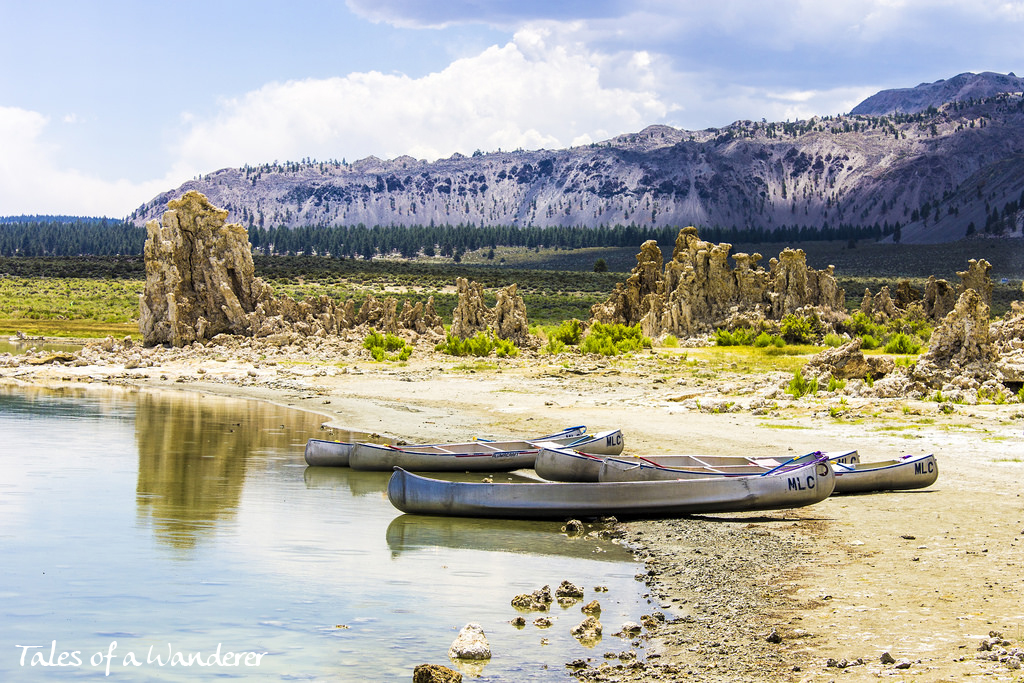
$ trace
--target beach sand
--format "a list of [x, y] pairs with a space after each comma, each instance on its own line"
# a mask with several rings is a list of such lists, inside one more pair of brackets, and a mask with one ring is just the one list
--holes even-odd
[[[264, 400], [324, 415], [326, 437], [346, 429], [416, 442], [548, 433], [573, 424], [623, 429], [629, 454], [726, 453], [790, 456], [817, 450], [857, 449], [864, 463], [910, 453], [935, 453], [941, 470], [938, 482], [926, 490], [833, 497], [805, 509], [751, 514], [724, 514], [621, 523], [623, 538], [646, 564], [651, 610], [666, 615], [663, 623], [644, 632], [644, 663], [595, 656], [572, 673], [581, 680], [655, 681], [692, 677], [698, 680], [891, 680], [944, 681], [982, 675], [998, 680], [1020, 680], [1021, 673], [1000, 649], [1024, 648], [1024, 433], [1024, 405], [952, 405], [910, 400], [828, 396], [825, 392], [795, 400], [782, 392], [790, 374], [745, 374], [729, 366], [701, 361], [701, 349], [662, 349], [616, 360], [574, 355], [548, 356], [525, 353], [516, 359], [456, 359], [419, 344], [408, 363], [375, 363], [354, 343], [338, 342], [275, 348], [237, 340], [185, 349], [89, 348], [74, 360], [29, 364], [30, 357], [0, 357], [0, 383], [52, 386], [85, 383], [198, 392]], [[1008, 644], [977, 651], [997, 631]]]

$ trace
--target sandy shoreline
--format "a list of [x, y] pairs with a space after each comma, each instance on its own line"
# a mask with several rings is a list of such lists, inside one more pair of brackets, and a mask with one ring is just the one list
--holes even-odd
[[[74, 360], [55, 358], [35, 365], [16, 357], [0, 357], [0, 383], [52, 385], [91, 383], [194, 391], [264, 400], [322, 414], [330, 426], [418, 441], [549, 432], [573, 424], [623, 428], [628, 451], [641, 454], [737, 451], [776, 455], [856, 447], [866, 462], [906, 453], [935, 452], [941, 471], [939, 482], [926, 491], [835, 497], [809, 508], [751, 516], [725, 515], [623, 524], [625, 536], [648, 566], [650, 594], [669, 616], [646, 646], [654, 655], [643, 669], [604, 662], [599, 653], [577, 677], [596, 680], [673, 680], [688, 672], [699, 680], [896, 680], [939, 681], [982, 675], [1017, 681], [1022, 672], [977, 647], [990, 631], [1002, 632], [1008, 651], [1024, 647], [1024, 497], [1024, 405], [959, 405], [948, 415], [935, 402], [849, 397], [840, 420], [828, 413], [834, 399], [822, 394], [793, 401], [779, 391], [789, 377], [781, 373], [753, 376], [700, 363], [700, 349], [663, 349], [620, 360], [564, 355], [481, 361], [439, 355], [421, 343], [408, 364], [375, 363], [364, 357], [357, 343], [284, 348], [230, 344], [182, 349], [124, 349], [118, 341], [108, 351], [93, 345]], [[889, 652], [896, 663], [882, 664], [882, 652]]]

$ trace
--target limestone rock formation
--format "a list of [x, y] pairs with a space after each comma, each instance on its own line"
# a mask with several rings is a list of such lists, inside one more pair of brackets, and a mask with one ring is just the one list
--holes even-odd
[[275, 297], [268, 285], [255, 275], [247, 232], [240, 224], [226, 224], [228, 212], [214, 206], [200, 193], [191, 190], [177, 200], [171, 200], [160, 222], [153, 220], [147, 224], [148, 237], [145, 245], [146, 285], [140, 300], [140, 331], [146, 345], [167, 344], [178, 346], [207, 341], [221, 333], [288, 340], [295, 336], [322, 336], [336, 334], [359, 325], [373, 326], [379, 330], [394, 333], [404, 329], [421, 333], [443, 333], [442, 321], [434, 309], [433, 300], [412, 307], [407, 301], [400, 316], [397, 312], [398, 301], [390, 297], [380, 301], [369, 295], [357, 314], [353, 301], [337, 302], [325, 296], [296, 301], [287, 296]]
[[975, 288], [967, 288], [959, 298], [954, 308], [932, 334], [928, 351], [922, 355], [912, 372], [913, 377], [929, 386], [939, 387], [955, 378], [962, 380], [974, 380], [975, 384], [992, 378], [998, 354], [991, 340], [989, 318], [989, 307]]
[[820, 272], [806, 266], [806, 254], [801, 250], [785, 249], [777, 259], [771, 259], [768, 272], [757, 265], [762, 255], [738, 253], [732, 257], [737, 267], [731, 268], [728, 263], [730, 243], [713, 244], [700, 239], [695, 227], [687, 227], [679, 232], [670, 262], [662, 264], [662, 253], [654, 241], [645, 242], [637, 257], [637, 265], [625, 282], [618, 285], [609, 299], [591, 308], [592, 321], [633, 325], [639, 323], [645, 335], [655, 337], [665, 334], [690, 335], [707, 332], [736, 320], [780, 319], [785, 315], [810, 309], [817, 311], [823, 319], [830, 320], [845, 316], [845, 294], [838, 286], [831, 268]]
[[498, 338], [510, 340], [521, 346], [531, 343], [526, 308], [522, 298], [516, 292], [518, 286], [514, 283], [498, 291], [496, 306], [492, 309], [487, 307], [484, 298], [483, 285], [463, 278], [458, 278], [456, 282], [458, 297], [456, 307], [453, 311], [452, 334], [464, 339], [490, 328]]
[[877, 295], [872, 296], [870, 290], [866, 290], [861, 306], [861, 311], [872, 316], [878, 323], [905, 316], [907, 311], [918, 305], [928, 319], [940, 322], [953, 308], [959, 295], [970, 288], [977, 291], [986, 305], [991, 305], [991, 299], [993, 286], [990, 276], [991, 265], [987, 261], [970, 259], [967, 270], [958, 272], [962, 282], [956, 289], [948, 281], [929, 276], [923, 295], [911, 286], [909, 280], [902, 280], [897, 285], [895, 296], [891, 296], [887, 286], [883, 286]]
[[468, 623], [460, 632], [450, 647], [448, 653], [449, 657], [453, 659], [463, 659], [478, 660], [489, 659], [491, 655], [490, 647], [482, 627], [476, 623]]
[[839, 380], [853, 379], [857, 378], [862, 379], [869, 375], [876, 379], [883, 377], [893, 370], [894, 364], [892, 359], [881, 356], [865, 356], [861, 350], [861, 341], [858, 337], [839, 347], [826, 349], [812, 357], [804, 367], [804, 375], [819, 377], [819, 381], [826, 373]]
[[931, 320], [941, 320], [954, 308], [956, 301], [956, 294], [954, 288], [945, 280], [930, 276], [926, 285], [923, 301], [924, 312]]
[[447, 667], [441, 665], [427, 664], [416, 665], [413, 674], [413, 683], [462, 683], [463, 679], [462, 674]]
[[993, 285], [990, 277], [991, 265], [984, 259], [979, 260], [971, 259], [968, 263], [968, 269], [957, 273], [963, 282], [958, 293], [962, 293], [968, 289], [973, 289], [979, 294], [983, 303], [987, 306], [991, 306]]
[[999, 356], [997, 367], [1003, 378], [1003, 382], [1019, 392], [1024, 385], [1024, 302], [1013, 301], [1009, 312], [1000, 320], [993, 323], [990, 327], [991, 340]]
[[140, 299], [140, 331], [146, 344], [169, 343], [177, 347], [221, 333], [248, 334], [252, 331], [250, 315], [260, 301], [270, 296], [269, 287], [254, 275], [254, 267], [245, 229], [237, 224], [226, 224], [227, 211], [214, 207], [201, 193], [190, 191], [177, 200], [170, 201], [161, 221], [152, 220], [147, 223], [147, 239], [144, 249], [147, 276], [145, 289]]
[[900, 317], [900, 312], [897, 308], [890, 294], [888, 286], [883, 286], [879, 292], [874, 298], [872, 312], [874, 318], [879, 321], [885, 321]]
[[582, 643], [586, 645], [596, 643], [601, 637], [603, 628], [599, 620], [592, 616], [587, 616], [584, 620], [571, 629], [571, 634]]

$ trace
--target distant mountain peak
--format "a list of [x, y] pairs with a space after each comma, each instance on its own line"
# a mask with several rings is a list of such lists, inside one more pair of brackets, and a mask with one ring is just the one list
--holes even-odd
[[566, 149], [481, 152], [428, 161], [407, 156], [386, 160], [371, 156], [352, 162], [284, 162], [217, 171], [161, 194], [137, 209], [128, 220], [140, 225], [163, 214], [168, 200], [196, 188], [245, 227], [267, 231], [301, 227], [482, 225], [522, 228], [635, 226], [645, 228], [694, 225], [767, 239], [774, 234], [814, 232], [843, 240], [853, 235], [921, 242], [953, 241], [976, 233], [1021, 236], [1024, 217], [1024, 81], [1013, 74], [967, 73], [911, 88], [884, 91], [862, 102], [850, 115], [781, 122], [741, 120], [724, 127], [690, 131], [659, 125]]
[[850, 115], [884, 116], [895, 113], [902, 114], [915, 114], [953, 102], [985, 99], [1004, 93], [1017, 93], [1024, 92], [1024, 79], [1016, 77], [1014, 73], [1002, 74], [991, 72], [978, 73], [966, 72], [948, 79], [941, 79], [931, 83], [921, 83], [917, 87], [883, 90], [866, 99], [851, 110]]

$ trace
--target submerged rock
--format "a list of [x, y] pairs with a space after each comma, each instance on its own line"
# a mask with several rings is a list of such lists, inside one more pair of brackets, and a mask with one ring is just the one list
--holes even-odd
[[490, 659], [491, 651], [482, 627], [475, 623], [468, 623], [460, 632], [449, 648], [448, 657], [455, 659], [464, 659], [477, 660]]
[[546, 585], [530, 594], [521, 594], [516, 596], [511, 600], [511, 604], [514, 608], [525, 611], [547, 611], [553, 601], [550, 586]]
[[584, 643], [590, 643], [600, 640], [602, 632], [602, 625], [594, 616], [588, 616], [581, 622], [571, 629], [571, 634], [580, 641]]
[[416, 665], [413, 674], [413, 683], [461, 683], [463, 679], [462, 674], [443, 665], [427, 664]]
[[567, 580], [564, 580], [555, 591], [555, 598], [568, 598], [581, 599], [586, 596], [584, 590], [580, 587]]

